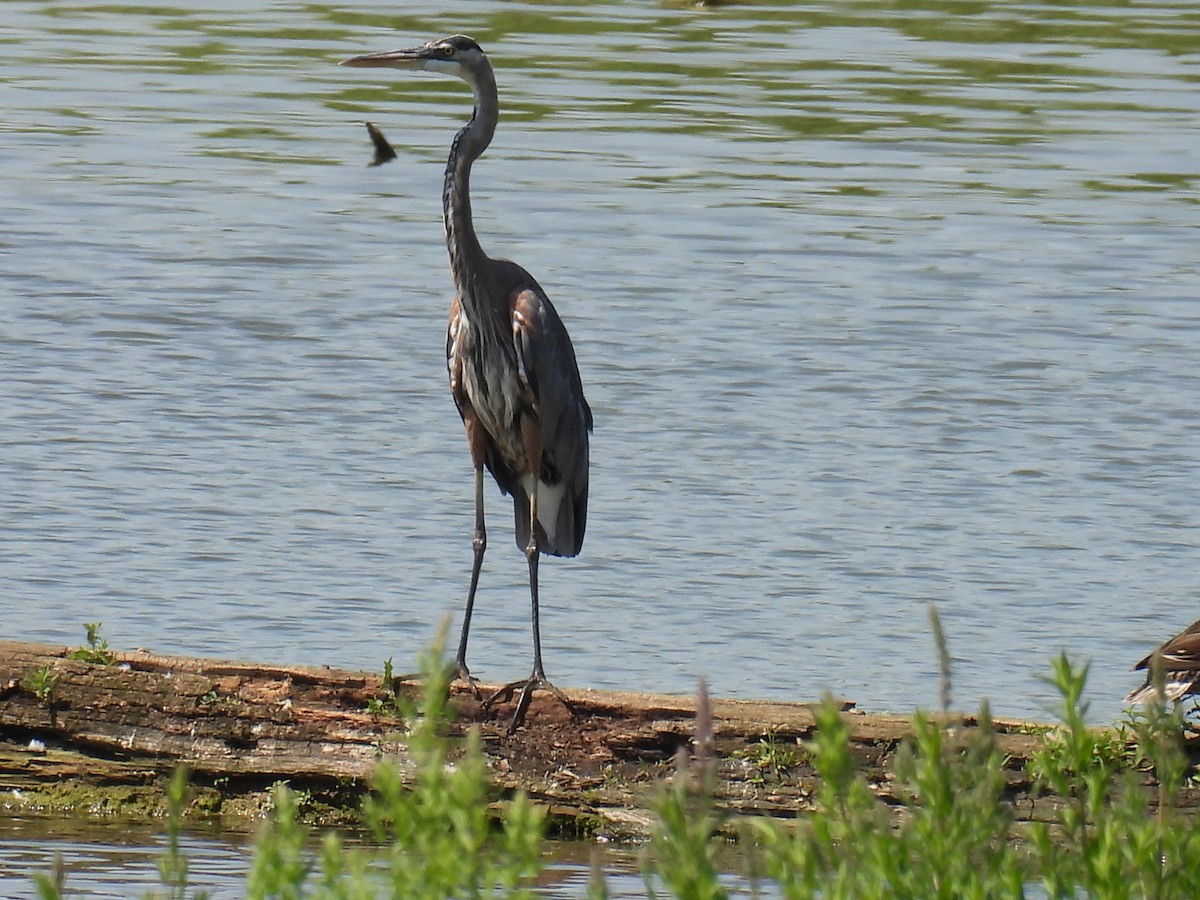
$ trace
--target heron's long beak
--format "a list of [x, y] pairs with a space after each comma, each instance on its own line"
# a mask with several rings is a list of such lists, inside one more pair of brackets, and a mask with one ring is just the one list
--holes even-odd
[[339, 65], [354, 67], [386, 67], [408, 69], [421, 69], [425, 67], [425, 63], [430, 57], [430, 51], [428, 47], [423, 46], [415, 48], [376, 52], [355, 56], [341, 61]]

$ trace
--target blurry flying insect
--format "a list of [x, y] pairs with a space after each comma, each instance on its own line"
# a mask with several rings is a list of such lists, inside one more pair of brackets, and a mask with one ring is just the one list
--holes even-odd
[[380, 129], [370, 122], [366, 122], [365, 125], [374, 147], [374, 158], [368, 165], [372, 167], [381, 165], [396, 158], [396, 153]]
[[446, 238], [456, 295], [450, 309], [446, 350], [451, 392], [462, 419], [475, 471], [474, 558], [456, 663], [457, 674], [479, 695], [466, 663], [468, 634], [486, 542], [482, 469], [487, 468], [503, 493], [513, 496], [516, 540], [527, 559], [532, 613], [533, 667], [529, 678], [506, 685], [485, 700], [485, 707], [522, 689], [508, 731], [513, 733], [523, 722], [535, 689], [547, 690], [574, 712], [567, 697], [546, 678], [542, 661], [539, 626], [538, 555], [571, 556], [579, 554], [584, 537], [588, 496], [589, 436], [594, 420], [584, 395], [571, 339], [549, 298], [531, 274], [511, 261], [488, 257], [481, 248], [472, 223], [469, 181], [472, 164], [490, 144], [498, 119], [498, 94], [492, 67], [481, 47], [470, 37], [456, 34], [409, 49], [371, 53], [344, 60], [341, 65], [426, 70], [460, 77], [472, 88], [474, 113], [451, 143], [442, 196]]

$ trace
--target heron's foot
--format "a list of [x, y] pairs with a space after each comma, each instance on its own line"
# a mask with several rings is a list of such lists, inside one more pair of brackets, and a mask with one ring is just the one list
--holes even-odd
[[520, 688], [521, 692], [512, 718], [505, 733], [512, 734], [523, 724], [535, 690], [544, 690], [554, 695], [566, 708], [572, 717], [576, 716], [574, 706], [562, 691], [542, 676], [535, 673], [525, 680], [510, 683], [497, 690], [483, 702], [483, 709], [489, 709], [496, 701], [507, 702], [511, 700], [516, 689]]
[[460, 660], [455, 663], [455, 676], [453, 681], [461, 681], [465, 682], [476, 700], [480, 700], [482, 697], [478, 687], [478, 679], [471, 675], [464, 661]]

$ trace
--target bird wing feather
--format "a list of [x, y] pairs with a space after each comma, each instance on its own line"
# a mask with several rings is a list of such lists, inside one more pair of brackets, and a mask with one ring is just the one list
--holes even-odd
[[[1156, 657], [1163, 667], [1164, 699], [1171, 702], [1196, 691], [1200, 679], [1200, 619], [1186, 629], [1164, 643], [1138, 662], [1134, 667], [1135, 671], [1150, 669]], [[1130, 693], [1125, 700], [1131, 703], [1143, 703], [1153, 698], [1157, 693], [1154, 683], [1154, 676], [1152, 672], [1147, 675], [1144, 685]]]
[[558, 500], [556, 509], [539, 510], [539, 520], [545, 527], [547, 541], [542, 551], [554, 555], [575, 556], [581, 548], [585, 531], [588, 490], [589, 434], [593, 426], [592, 414], [585, 399], [573, 347], [566, 330], [552, 304], [543, 291], [530, 279], [531, 286], [514, 290], [511, 299], [513, 336], [520, 378], [526, 387], [538, 422], [542, 450], [538, 477], [543, 486], [539, 491], [539, 505], [544, 498]]
[[1162, 644], [1135, 664], [1134, 669], [1138, 670], [1148, 668], [1153, 657], [1157, 655], [1162, 657], [1168, 668], [1184, 669], [1191, 668], [1200, 669], [1200, 619], [1178, 634]]

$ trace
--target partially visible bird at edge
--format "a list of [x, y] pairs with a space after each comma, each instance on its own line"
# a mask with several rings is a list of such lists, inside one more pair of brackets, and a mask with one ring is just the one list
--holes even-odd
[[1154, 700], [1158, 692], [1155, 683], [1155, 667], [1161, 667], [1163, 701], [1176, 701], [1186, 696], [1200, 694], [1200, 619], [1139, 661], [1134, 667], [1134, 671], [1147, 670], [1146, 683], [1128, 695], [1126, 701], [1135, 705]]
[[474, 97], [473, 117], [453, 138], [445, 173], [442, 213], [456, 295], [450, 309], [446, 350], [451, 392], [463, 422], [475, 473], [475, 519], [472, 570], [455, 667], [477, 698], [479, 691], [466, 663], [467, 640], [486, 543], [483, 470], [486, 466], [503, 493], [513, 497], [516, 541], [527, 558], [532, 615], [533, 667], [529, 678], [508, 684], [483, 701], [486, 708], [521, 691], [508, 731], [521, 727], [535, 689], [549, 691], [574, 712], [567, 697], [545, 677], [542, 659], [539, 625], [538, 563], [540, 554], [571, 557], [579, 553], [584, 538], [588, 496], [589, 436], [594, 420], [584, 396], [573, 346], [566, 329], [543, 289], [527, 271], [509, 260], [492, 258], [483, 252], [473, 227], [469, 186], [472, 163], [488, 148], [498, 121], [498, 95], [492, 67], [482, 48], [470, 37], [455, 34], [409, 49], [369, 53], [344, 60], [341, 65], [425, 70], [458, 76], [471, 87]]

